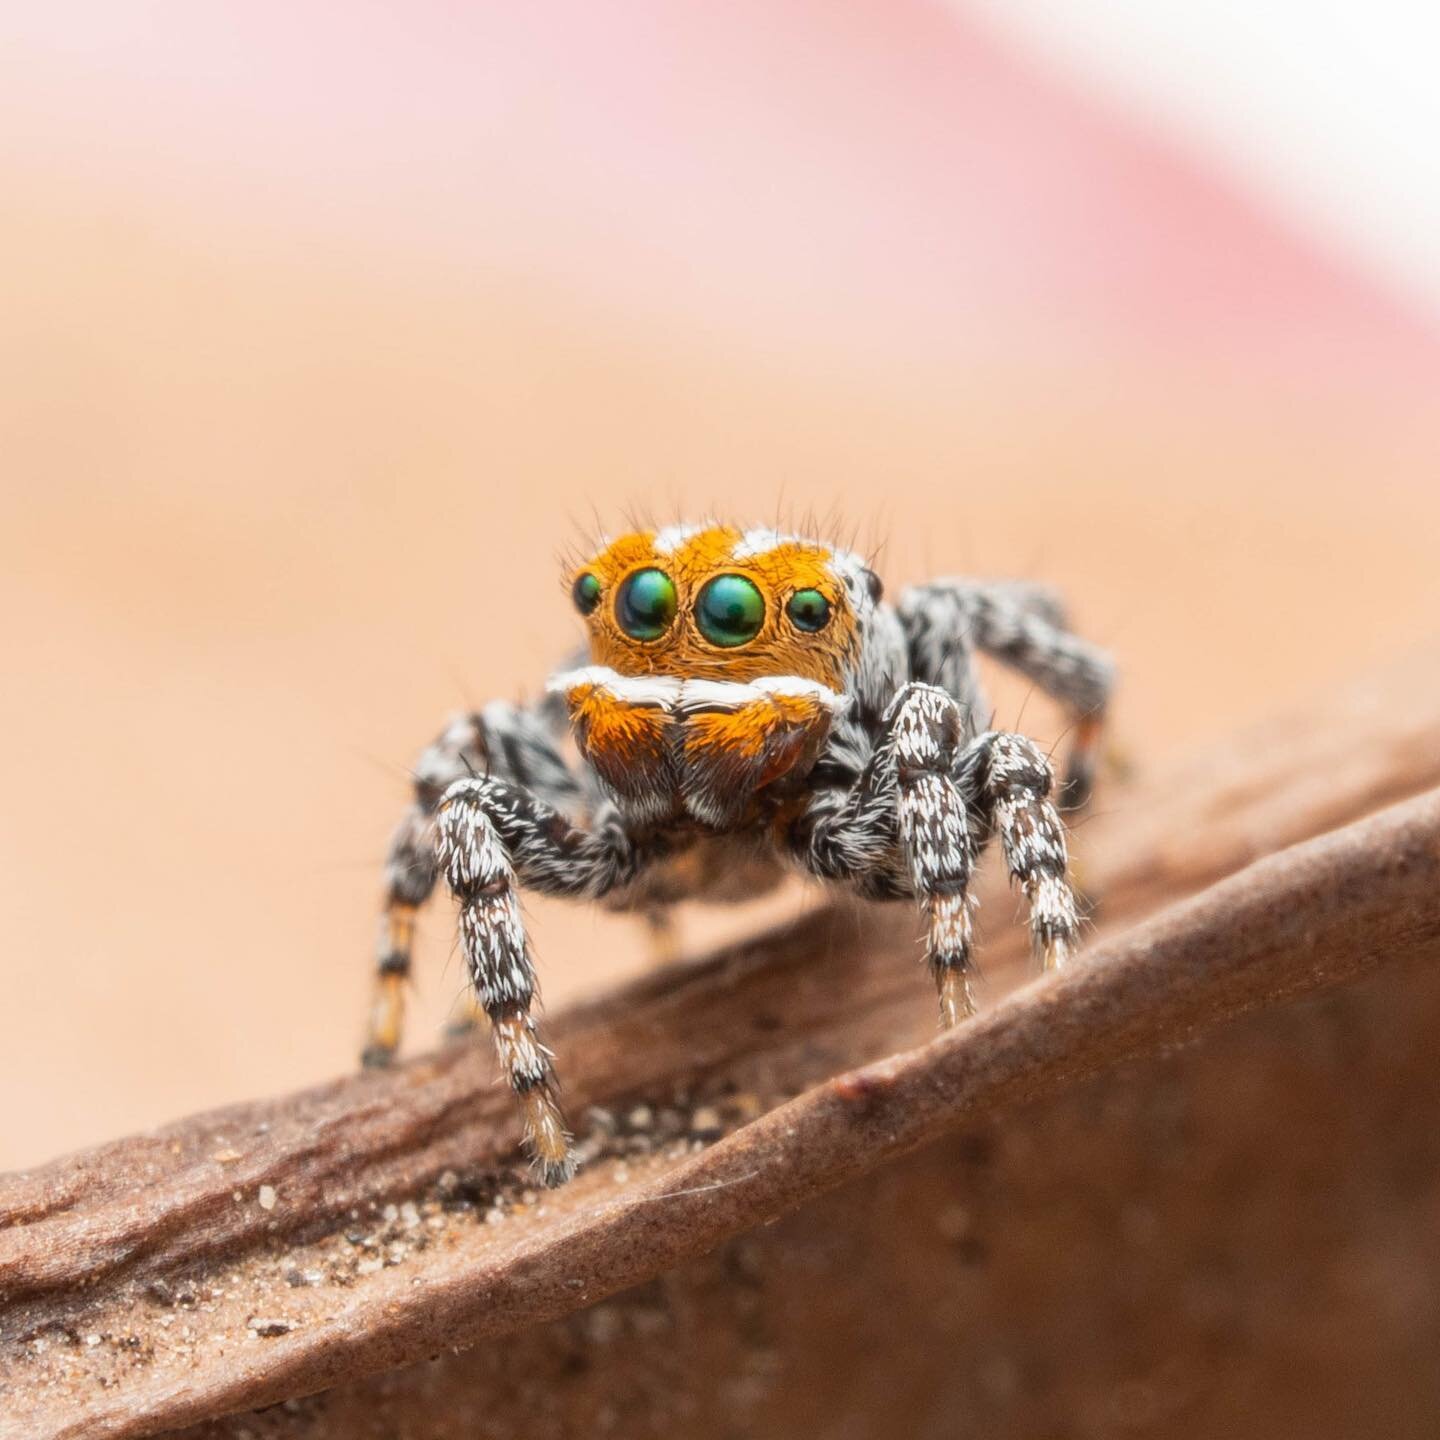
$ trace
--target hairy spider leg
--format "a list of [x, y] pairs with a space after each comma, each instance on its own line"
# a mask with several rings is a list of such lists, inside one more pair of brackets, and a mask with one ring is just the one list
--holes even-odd
[[613, 807], [604, 806], [591, 829], [573, 825], [561, 813], [518, 786], [491, 777], [454, 781], [442, 798], [435, 817], [437, 862], [458, 905], [461, 944], [475, 994], [489, 1021], [502, 1074], [519, 1101], [524, 1117], [526, 1140], [546, 1185], [561, 1184], [574, 1171], [570, 1140], [559, 1104], [551, 1054], [539, 1040], [532, 1013], [538, 997], [538, 985], [518, 896], [520, 884], [544, 893], [596, 899], [634, 878], [642, 859]]
[[821, 878], [845, 881], [872, 899], [913, 894], [926, 918], [925, 954], [940, 997], [941, 1025], [953, 1025], [975, 1011], [970, 975], [973, 934], [968, 891], [976, 856], [975, 838], [962, 791], [954, 775], [964, 724], [960, 706], [946, 690], [913, 681], [899, 690], [881, 720], [879, 737], [867, 759], [846, 787], [836, 784], [844, 769], [833, 770], [831, 787], [817, 794], [790, 831], [790, 843], [801, 864]]
[[415, 768], [413, 798], [391, 838], [385, 868], [385, 890], [376, 957], [376, 984], [362, 1060], [368, 1067], [388, 1064], [402, 1041], [406, 986], [410, 976], [417, 914], [433, 892], [437, 877], [434, 814], [449, 784], [467, 775], [493, 775], [523, 786], [559, 809], [574, 810], [583, 797], [580, 781], [568, 770], [554, 742], [555, 717], [546, 702], [530, 709], [496, 701], [477, 712], [456, 715], [437, 739], [423, 752]]
[[790, 832], [790, 845], [801, 863], [818, 877], [844, 881], [872, 899], [913, 893], [926, 917], [926, 956], [939, 993], [942, 1026], [950, 1026], [974, 1013], [970, 880], [980, 853], [993, 835], [999, 835], [1010, 875], [1029, 901], [1033, 951], [1042, 969], [1058, 968], [1072, 952], [1078, 927], [1077, 907], [1066, 877], [1067, 856], [1063, 822], [1048, 798], [1053, 780], [1048, 760], [1026, 737], [989, 731], [961, 746], [965, 716], [950, 693], [918, 681], [902, 687], [883, 719], [880, 738], [867, 758], [842, 786], [843, 767], [831, 771], [831, 787], [817, 793]]
[[976, 648], [1018, 671], [1063, 705], [1075, 724], [1061, 795], [1065, 808], [1079, 808], [1087, 802], [1093, 788], [1108, 702], [1114, 683], [1114, 667], [1107, 654], [1070, 631], [1059, 597], [1047, 587], [1016, 582], [942, 579], [907, 589], [899, 599], [898, 612], [907, 637], [913, 678], [941, 686], [977, 716], [985, 712], [973, 656]]
[[1011, 882], [1027, 897], [1033, 956], [1042, 972], [1061, 968], [1075, 952], [1079, 928], [1079, 909], [1068, 876], [1068, 850], [1064, 822], [1050, 798], [1054, 776], [1047, 758], [1028, 737], [1008, 732], [987, 732], [972, 740], [960, 758], [958, 768], [964, 793], [973, 798], [972, 815], [986, 828], [978, 841], [982, 846], [991, 834], [998, 834]]

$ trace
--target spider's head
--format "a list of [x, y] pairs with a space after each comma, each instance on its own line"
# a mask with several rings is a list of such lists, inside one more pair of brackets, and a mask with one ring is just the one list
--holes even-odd
[[879, 581], [854, 555], [813, 541], [770, 531], [712, 525], [630, 533], [612, 541], [570, 575], [572, 600], [588, 624], [592, 663], [632, 677], [659, 675], [725, 682], [747, 682], [770, 677], [801, 677], [839, 692], [858, 648], [862, 615], [879, 597]]
[[807, 539], [712, 525], [632, 533], [615, 540], [569, 575], [572, 596], [589, 629], [592, 665], [553, 677], [550, 686], [564, 696], [578, 745], [611, 793], [635, 819], [662, 820], [681, 812], [719, 829], [741, 822], [758, 792], [782, 780], [802, 777], [816, 761], [835, 716], [848, 707], [864, 632], [879, 599], [879, 582], [854, 556]]

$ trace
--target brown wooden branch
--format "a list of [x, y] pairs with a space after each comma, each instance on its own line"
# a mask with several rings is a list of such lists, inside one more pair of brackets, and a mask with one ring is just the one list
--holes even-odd
[[[1215, 751], [1172, 780], [1101, 802], [1108, 813], [1083, 827], [1080, 850], [1102, 929], [1083, 966], [1007, 997], [961, 1031], [926, 1042], [931, 1010], [915, 967], [912, 918], [902, 910], [829, 908], [797, 925], [553, 1017], [576, 1117], [586, 1113], [587, 1170], [564, 1192], [536, 1195], [516, 1176], [512, 1114], [477, 1047], [458, 1047], [385, 1076], [358, 1076], [279, 1100], [235, 1106], [0, 1181], [1, 1435], [140, 1435], [301, 1394], [571, 1310], [645, 1278], [977, 1116], [1048, 1093], [1304, 989], [1341, 982], [1374, 965], [1440, 958], [1440, 796], [1424, 796], [1317, 840], [1310, 838], [1440, 782], [1440, 663], [1434, 655]], [[1018, 974], [1018, 937], [995, 926], [985, 952], [993, 977]]]

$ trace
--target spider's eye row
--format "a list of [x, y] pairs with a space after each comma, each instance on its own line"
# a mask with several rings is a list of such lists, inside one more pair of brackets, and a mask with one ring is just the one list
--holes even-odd
[[[749, 643], [763, 630], [768, 605], [760, 587], [746, 576], [731, 572], [714, 576], [701, 589], [694, 605], [694, 621], [705, 640], [720, 648], [735, 648]], [[672, 627], [678, 611], [678, 593], [674, 580], [659, 568], [644, 568], [629, 575], [620, 586], [614, 600], [614, 616], [621, 630], [631, 638], [646, 642], [660, 639]], [[795, 591], [785, 603], [785, 613], [796, 629], [811, 633], [822, 631], [832, 618], [832, 603], [821, 591], [812, 588]], [[597, 576], [587, 571], [577, 578], [571, 591], [574, 602], [581, 615], [591, 615], [601, 603], [603, 586]]]
[[817, 632], [824, 628], [831, 616], [831, 604], [823, 593], [815, 589], [804, 589], [794, 593], [787, 602], [786, 613], [797, 629], [808, 632]]
[[588, 571], [577, 578], [572, 588], [572, 599], [581, 616], [590, 616], [600, 603], [602, 587], [598, 577]]
[[678, 606], [676, 587], [672, 579], [662, 570], [650, 568], [634, 572], [621, 585], [615, 601], [616, 618], [622, 630], [633, 638], [644, 641], [657, 640], [668, 630], [675, 617]]
[[696, 623], [705, 639], [714, 645], [727, 648], [746, 644], [759, 633], [764, 624], [766, 609], [764, 597], [758, 587], [746, 577], [735, 574], [721, 574], [710, 580], [701, 590], [695, 605]]

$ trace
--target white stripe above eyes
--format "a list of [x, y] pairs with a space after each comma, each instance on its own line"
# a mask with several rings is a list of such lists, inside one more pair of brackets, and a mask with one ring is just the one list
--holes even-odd
[[608, 667], [592, 666], [557, 674], [546, 684], [549, 692], [563, 694], [587, 686], [601, 688], [618, 700], [631, 704], [668, 710], [733, 709], [770, 697], [785, 696], [812, 699], [834, 715], [848, 710], [851, 698], [808, 678], [793, 676], [764, 677], [749, 683], [727, 682], [664, 676], [624, 677]]
[[800, 537], [766, 528], [747, 530], [732, 551], [732, 558], [737, 561], [749, 559], [788, 544], [803, 545], [819, 549]]
[[653, 541], [653, 549], [657, 554], [670, 555], [687, 541], [707, 527], [699, 524], [679, 524], [666, 527], [657, 532]]

